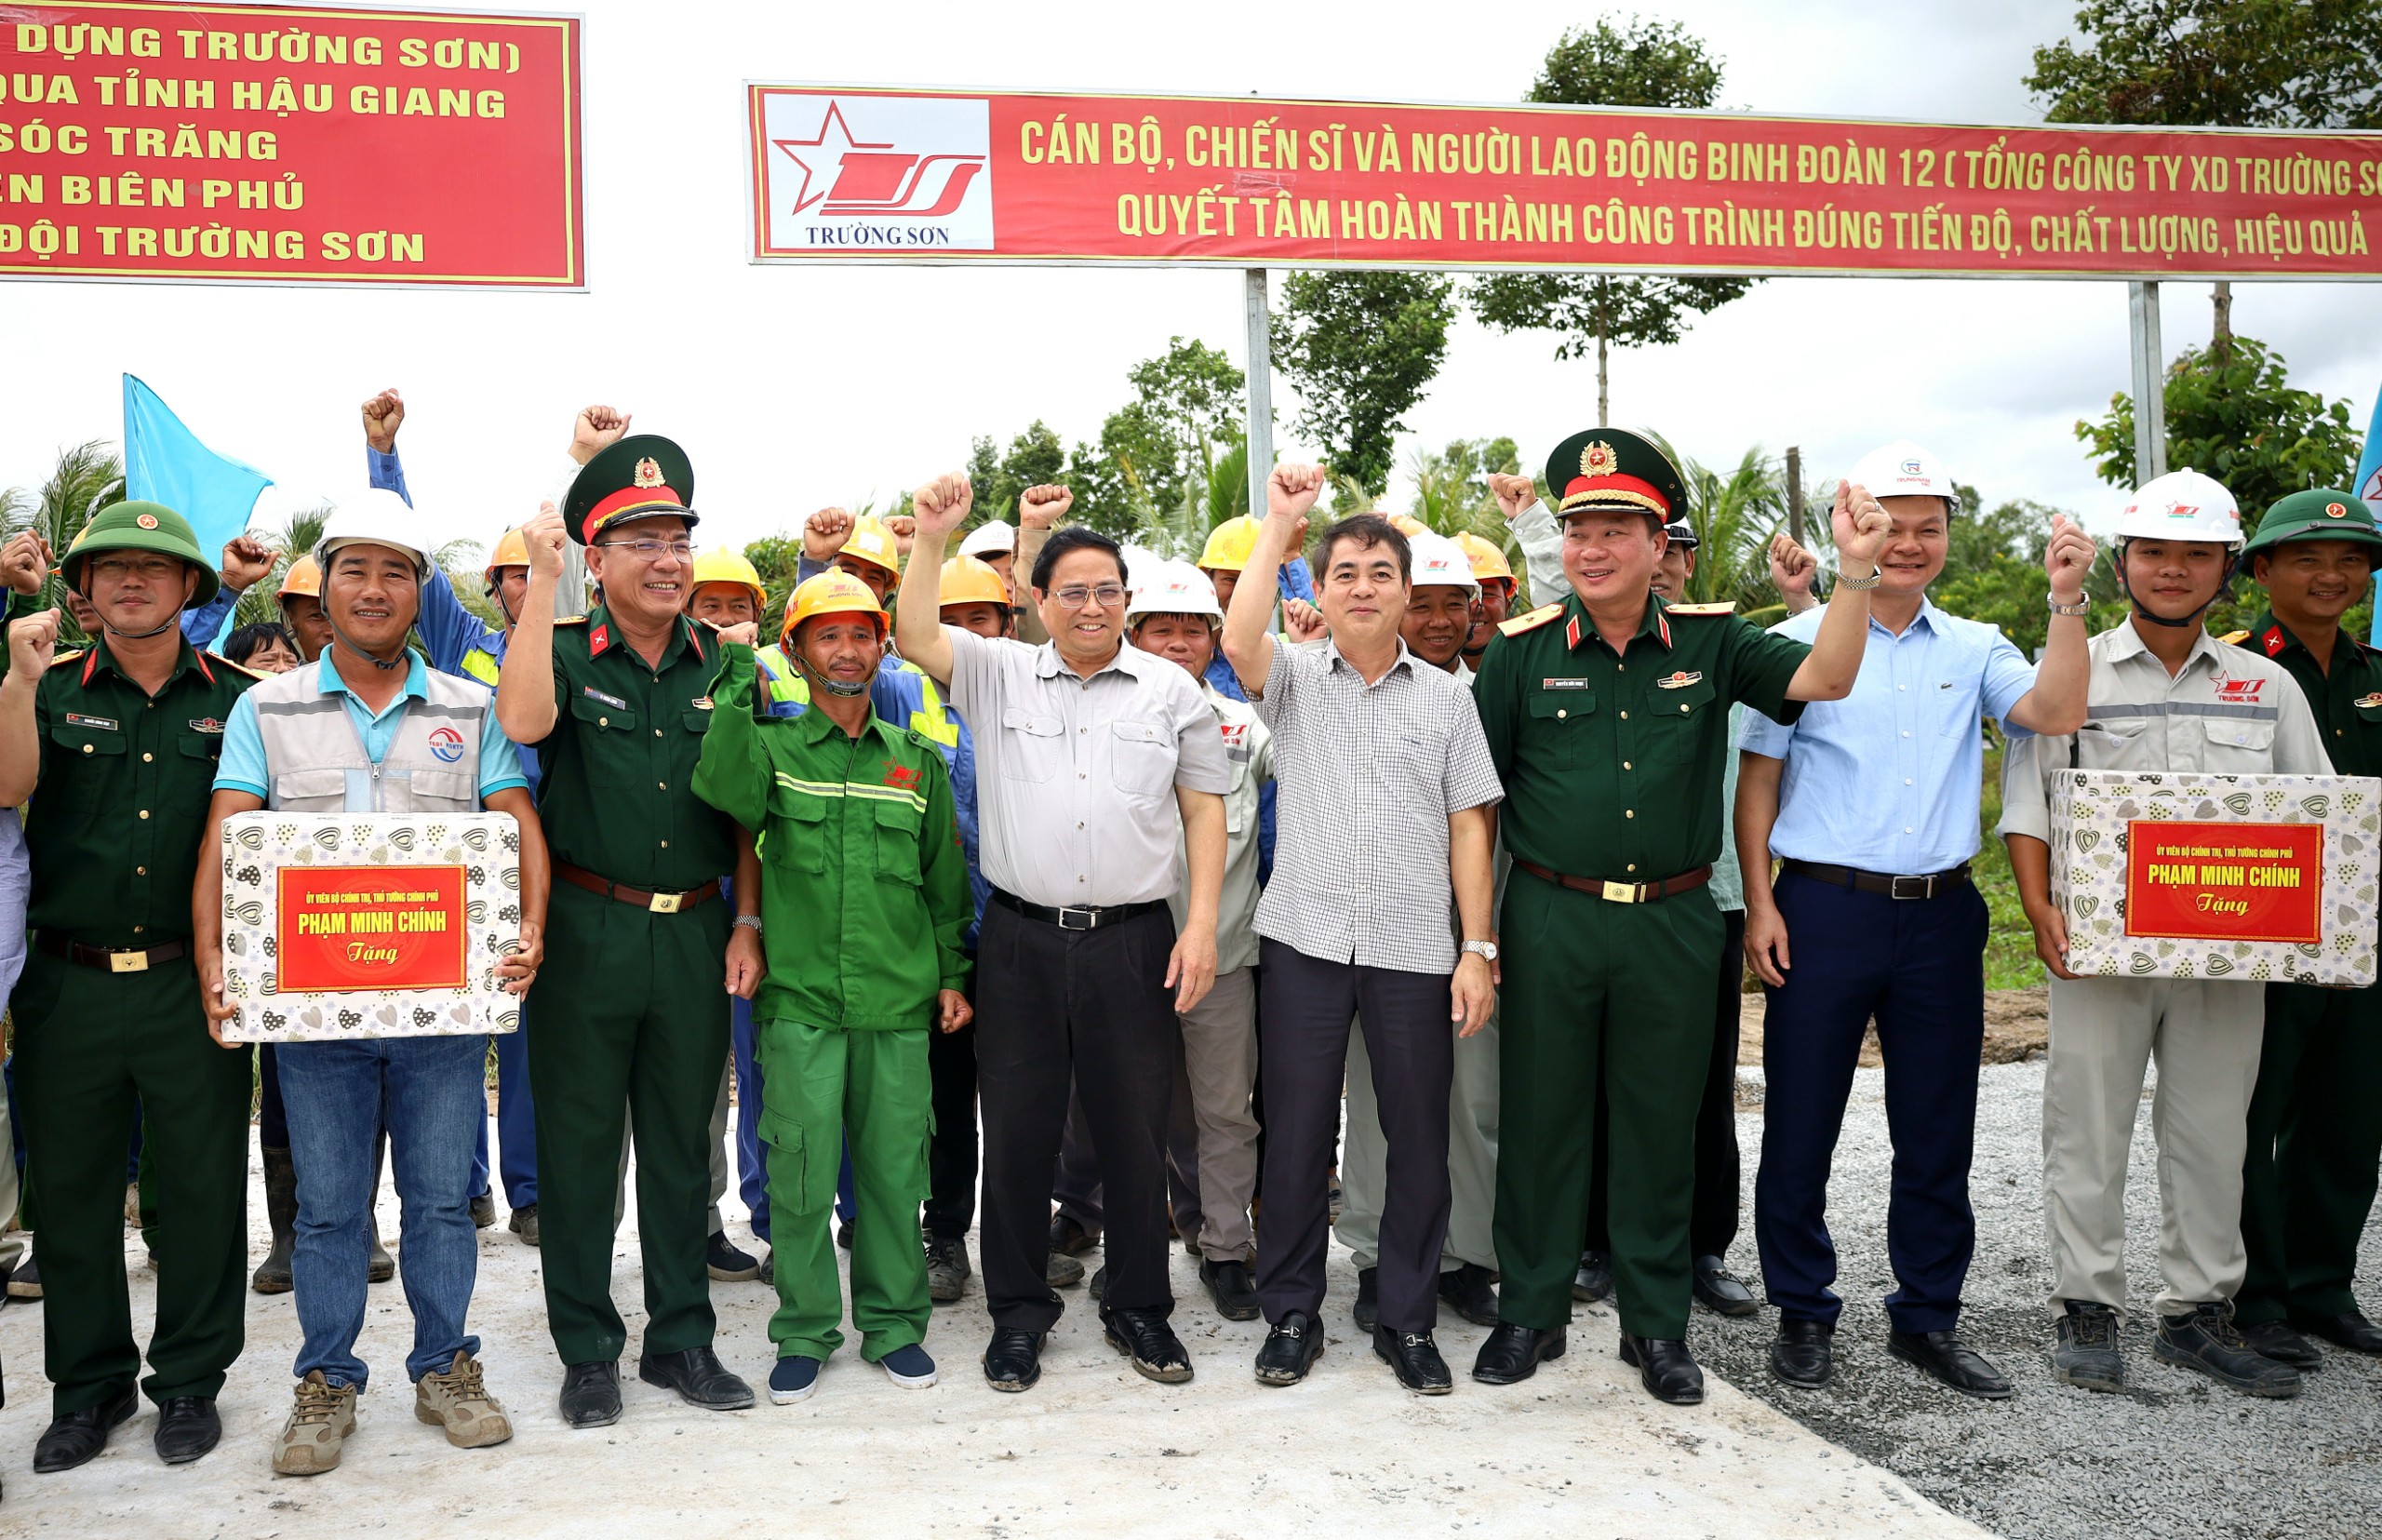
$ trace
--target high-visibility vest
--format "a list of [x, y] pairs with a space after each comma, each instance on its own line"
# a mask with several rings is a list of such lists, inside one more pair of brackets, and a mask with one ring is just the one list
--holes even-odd
[[[914, 664], [898, 659], [888, 659], [896, 673], [915, 677], [922, 697], [918, 705], [910, 711], [907, 722], [892, 724], [908, 727], [935, 742], [947, 751], [956, 749], [960, 730], [946, 712], [932, 679]], [[771, 703], [793, 703], [808, 707], [810, 698], [808, 679], [777, 645], [756, 649], [756, 657], [768, 674], [767, 695]]]

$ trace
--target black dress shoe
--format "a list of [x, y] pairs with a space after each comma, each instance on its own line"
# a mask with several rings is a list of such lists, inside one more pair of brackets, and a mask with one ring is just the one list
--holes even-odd
[[1305, 1378], [1324, 1346], [1323, 1333], [1305, 1312], [1291, 1311], [1272, 1327], [1256, 1358], [1255, 1372], [1259, 1383], [1276, 1387], [1297, 1384]]
[[1472, 1373], [1475, 1380], [1492, 1385], [1511, 1385], [1532, 1377], [1540, 1362], [1562, 1358], [1567, 1346], [1565, 1328], [1544, 1330], [1509, 1323], [1497, 1324], [1480, 1348]]
[[1100, 1236], [1087, 1230], [1074, 1219], [1064, 1213], [1056, 1213], [1050, 1223], [1049, 1250], [1065, 1254], [1079, 1255], [1090, 1252], [1099, 1245]]
[[1831, 1380], [1833, 1324], [1807, 1319], [1783, 1319], [1769, 1350], [1769, 1361], [1774, 1374], [1786, 1385], [1801, 1389], [1824, 1389]]
[[1699, 1405], [1705, 1399], [1704, 1376], [1683, 1340], [1641, 1338], [1625, 1332], [1620, 1335], [1619, 1355], [1624, 1362], [1639, 1369], [1642, 1385], [1655, 1399], [1673, 1405]]
[[1582, 1252], [1572, 1288], [1572, 1296], [1577, 1302], [1597, 1303], [1610, 1297], [1613, 1289], [1613, 1280], [1608, 1253], [1592, 1250]]
[[1187, 1354], [1162, 1312], [1144, 1309], [1103, 1308], [1099, 1315], [1109, 1345], [1127, 1354], [1134, 1370], [1144, 1377], [1163, 1384], [1187, 1383], [1194, 1375]]
[[1219, 1314], [1231, 1321], [1255, 1319], [1261, 1312], [1261, 1305], [1246, 1264], [1237, 1261], [1201, 1260], [1198, 1277], [1211, 1294]]
[[559, 1410], [568, 1426], [584, 1429], [611, 1426], [621, 1417], [620, 1368], [617, 1360], [606, 1360], [568, 1365], [559, 1398]]
[[2318, 1372], [2322, 1368], [2323, 1354], [2285, 1321], [2271, 1320], [2241, 1328], [2241, 1334], [2248, 1346], [2262, 1357], [2288, 1364], [2305, 1373]]
[[1746, 1284], [1729, 1270], [1723, 1259], [1716, 1254], [1693, 1258], [1692, 1287], [1694, 1300], [1714, 1313], [1727, 1317], [1746, 1317], [1759, 1312], [1760, 1304]]
[[170, 1466], [193, 1463], [212, 1451], [221, 1440], [221, 1426], [214, 1397], [181, 1396], [170, 1398], [162, 1404], [153, 1444], [162, 1461]]
[[1422, 1395], [1445, 1395], [1452, 1390], [1452, 1377], [1429, 1332], [1401, 1332], [1376, 1325], [1372, 1333], [1375, 1354], [1391, 1366], [1400, 1383], [1409, 1390]]
[[1046, 1334], [1013, 1328], [996, 1329], [981, 1360], [986, 1379], [994, 1390], [1010, 1393], [1023, 1392], [1037, 1384], [1040, 1374], [1039, 1355]]
[[2291, 1322], [2302, 1331], [2351, 1351], [2373, 1355], [2382, 1355], [2382, 1328], [2355, 1311], [2336, 1315], [2295, 1311], [2291, 1315]]
[[1499, 1306], [1490, 1269], [1474, 1264], [1465, 1263], [1453, 1269], [1440, 1272], [1438, 1279], [1438, 1297], [1465, 1320], [1479, 1325], [1494, 1326], [1499, 1322]]
[[749, 1384], [724, 1368], [712, 1346], [706, 1346], [668, 1353], [640, 1355], [639, 1378], [646, 1384], [675, 1390], [688, 1403], [709, 1411], [746, 1411], [755, 1404], [755, 1395]]
[[34, 1471], [45, 1474], [69, 1470], [87, 1462], [104, 1449], [111, 1430], [131, 1417], [139, 1402], [133, 1387], [127, 1386], [112, 1399], [100, 1404], [56, 1416], [37, 1440], [33, 1461]]
[[1377, 1267], [1366, 1267], [1358, 1270], [1358, 1292], [1352, 1314], [1358, 1330], [1370, 1332], [1377, 1327], [1378, 1318]]
[[2014, 1393], [2011, 1383], [1980, 1356], [1959, 1342], [1955, 1333], [1949, 1331], [1911, 1333], [1890, 1329], [1888, 1340], [1889, 1351], [1951, 1388], [1977, 1399], [2008, 1399]]

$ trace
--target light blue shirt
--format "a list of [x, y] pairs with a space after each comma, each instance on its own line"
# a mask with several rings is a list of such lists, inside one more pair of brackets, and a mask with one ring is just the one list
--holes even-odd
[[[350, 690], [332, 664], [330, 648], [314, 663], [301, 666], [311, 673], [317, 692], [342, 696], [347, 719], [357, 732], [368, 759], [376, 766], [383, 760], [409, 703], [427, 699], [427, 664], [422, 652], [409, 649], [406, 687], [377, 715]], [[226, 726], [214, 790], [236, 790], [269, 800], [269, 771], [253, 699], [245, 692], [234, 705]], [[482, 716], [478, 765], [480, 799], [508, 788], [529, 786], [511, 742], [501, 732], [492, 708]], [[372, 793], [368, 777], [360, 771], [351, 773], [346, 792], [346, 811], [372, 811]]]
[[[1748, 710], [1739, 742], [1743, 750], [1786, 761], [1771, 849], [1776, 856], [1893, 875], [1922, 875], [1952, 868], [1973, 858], [1980, 846], [1979, 814], [1983, 757], [1981, 717], [2001, 718], [2034, 686], [2035, 669], [1995, 626], [1947, 615], [1923, 597], [1919, 614], [1899, 636], [1872, 618], [1857, 679], [1848, 699], [1810, 703], [1791, 728]], [[1815, 638], [1826, 609], [1815, 608], [1773, 627], [1774, 632], [1809, 643]]]

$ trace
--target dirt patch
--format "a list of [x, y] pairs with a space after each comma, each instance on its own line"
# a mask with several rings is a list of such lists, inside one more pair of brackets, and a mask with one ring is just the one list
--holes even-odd
[[[2047, 988], [2037, 986], [2024, 989], [1987, 991], [1985, 998], [1985, 1026], [1981, 1063], [1988, 1065], [2041, 1059], [2047, 1051]], [[1764, 998], [1760, 993], [1742, 996], [1739, 1065], [1759, 1066], [1762, 1061]], [[1865, 1068], [1880, 1067], [1883, 1062], [1873, 1024], [1866, 1034], [1858, 1064]]]

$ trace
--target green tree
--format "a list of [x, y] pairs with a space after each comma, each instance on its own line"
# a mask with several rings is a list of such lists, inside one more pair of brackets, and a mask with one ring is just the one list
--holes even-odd
[[[93, 440], [60, 449], [50, 474], [37, 492], [13, 488], [0, 494], [0, 515], [9, 536], [27, 528], [40, 532], [56, 556], [60, 561], [76, 535], [97, 512], [126, 495], [122, 461], [114, 446], [103, 440]], [[63, 605], [64, 583], [54, 575], [46, 580], [38, 602], [61, 608], [61, 637], [77, 642], [85, 639]]]
[[1454, 280], [1436, 275], [1360, 271], [1291, 274], [1284, 285], [1282, 305], [1271, 320], [1271, 346], [1283, 373], [1300, 392], [1297, 425], [1321, 444], [1332, 468], [1378, 490], [1385, 489], [1393, 466], [1394, 438], [1406, 428], [1401, 416], [1422, 399], [1445, 356]]
[[[293, 561], [314, 551], [331, 509], [328, 503], [315, 506], [292, 510], [277, 530], [257, 532], [257, 537], [277, 553], [275, 564], [266, 578], [245, 592], [235, 605], [233, 619], [235, 626], [281, 620], [277, 593]], [[450, 579], [460, 595], [478, 595], [483, 584], [476, 570], [459, 580], [450, 568]]]
[[[1549, 272], [1488, 275], [1470, 290], [1471, 304], [1482, 323], [1498, 331], [1549, 330], [1563, 335], [1555, 355], [1560, 360], [1585, 356], [1592, 350], [1598, 363], [1598, 422], [1610, 422], [1608, 348], [1674, 345], [1693, 318], [1745, 295], [1754, 280], [1738, 278], [1622, 277]], [[1610, 17], [1565, 33], [1549, 52], [1525, 100], [1538, 102], [1663, 108], [1709, 108], [1718, 98], [1722, 67], [1703, 42], [1677, 22], [1627, 18], [1618, 24]]]

